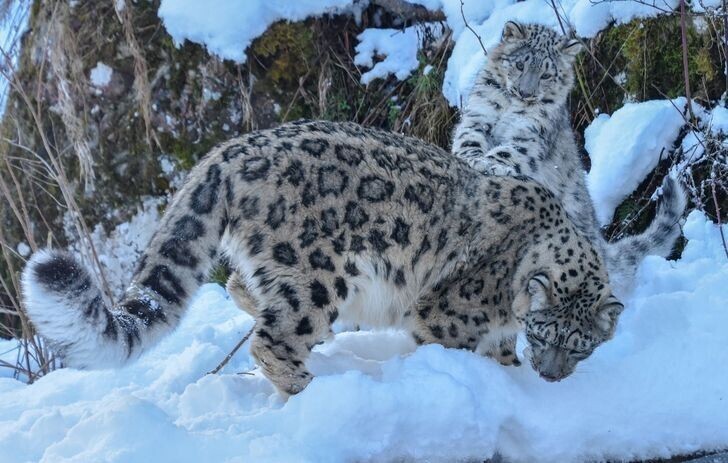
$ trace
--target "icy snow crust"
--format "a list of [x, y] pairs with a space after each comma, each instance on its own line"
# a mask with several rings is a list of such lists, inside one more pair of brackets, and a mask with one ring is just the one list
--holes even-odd
[[251, 317], [236, 309], [220, 287], [210, 284], [200, 289], [179, 329], [141, 359], [125, 369], [113, 371], [57, 370], [29, 387], [13, 379], [0, 378], [0, 462], [24, 462], [155, 461], [266, 462], [388, 461], [395, 458], [436, 461], [451, 461], [489, 457], [497, 451], [510, 460], [563, 462], [611, 459], [627, 460], [651, 458], [728, 447], [728, 334], [728, 263], [723, 252], [718, 229], [702, 213], [692, 212], [683, 230], [689, 241], [680, 261], [670, 262], [658, 257], [647, 258], [638, 273], [638, 286], [621, 317], [615, 338], [602, 346], [562, 383], [545, 383], [527, 366], [507, 368], [473, 353], [431, 345], [417, 348], [402, 331], [344, 332], [314, 351], [309, 364], [317, 376], [305, 391], [284, 403], [260, 372], [238, 375], [255, 367], [245, 346], [220, 375], [205, 376], [252, 326]]

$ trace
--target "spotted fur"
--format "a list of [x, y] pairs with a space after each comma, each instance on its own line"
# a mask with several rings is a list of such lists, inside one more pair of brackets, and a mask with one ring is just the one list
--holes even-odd
[[[363, 322], [370, 326], [399, 325], [409, 329], [418, 342], [437, 342], [447, 346], [477, 350], [524, 326], [529, 334], [541, 332], [533, 311], [557, 307], [565, 326], [591, 333], [591, 338], [575, 347], [587, 351], [609, 337], [615, 321], [604, 324], [604, 305], [611, 295], [599, 254], [576, 231], [551, 193], [529, 179], [485, 176], [452, 155], [420, 141], [347, 123], [298, 122], [234, 139], [216, 148], [190, 172], [186, 183], [169, 206], [121, 302], [108, 308], [88, 272], [66, 253], [45, 251], [35, 254], [24, 271], [22, 281], [27, 310], [35, 326], [70, 366], [85, 368], [120, 365], [137, 357], [177, 325], [187, 304], [221, 250], [242, 277], [249, 297], [241, 302], [257, 320], [250, 350], [267, 377], [286, 395], [300, 392], [312, 378], [304, 363], [312, 347], [330, 334], [330, 325], [337, 319]], [[550, 289], [545, 307], [536, 307], [530, 287], [535, 277]], [[551, 375], [550, 367], [534, 362], [541, 373]], [[566, 346], [573, 340], [555, 340]]]
[[[453, 153], [466, 160], [478, 170], [494, 175], [525, 175], [536, 180], [554, 193], [579, 231], [597, 248], [604, 258], [615, 292], [624, 295], [630, 290], [638, 264], [648, 254], [668, 256], [680, 232], [678, 221], [685, 209], [685, 195], [679, 183], [669, 177], [665, 179], [657, 215], [651, 226], [642, 234], [608, 244], [601, 234], [586, 185], [585, 175], [570, 123], [567, 100], [574, 83], [573, 60], [582, 47], [578, 41], [568, 39], [541, 25], [508, 22], [504, 28], [502, 41], [489, 55], [487, 64], [478, 75], [454, 135]], [[507, 364], [518, 360], [510, 356], [502, 356]], [[505, 349], [514, 352], [509, 344]]]

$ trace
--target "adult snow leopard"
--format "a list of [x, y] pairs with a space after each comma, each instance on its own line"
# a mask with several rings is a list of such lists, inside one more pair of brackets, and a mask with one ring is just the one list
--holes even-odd
[[569, 119], [567, 99], [574, 83], [573, 60], [582, 47], [579, 41], [569, 39], [542, 25], [507, 22], [504, 28], [501, 42], [489, 53], [487, 65], [479, 72], [454, 135], [452, 150], [454, 154], [466, 160], [477, 169], [495, 175], [525, 175], [539, 182], [555, 194], [578, 230], [591, 241], [604, 257], [613, 287], [618, 295], [623, 296], [631, 288], [637, 266], [647, 253], [668, 257], [680, 232], [678, 221], [685, 209], [685, 195], [679, 183], [670, 177], [665, 178], [662, 187], [663, 194], [653, 224], [642, 234], [607, 244], [601, 233], [586, 184], [585, 175]]
[[546, 380], [559, 380], [572, 372], [576, 364], [612, 335], [622, 304], [612, 295], [600, 256], [569, 220], [552, 194], [529, 178], [484, 176], [456, 157], [418, 140], [346, 123], [298, 122], [236, 138], [213, 149], [192, 171], [164, 215], [120, 303], [108, 308], [88, 272], [68, 253], [44, 250], [33, 255], [21, 276], [25, 306], [34, 326], [68, 365], [81, 368], [116, 366], [134, 359], [177, 325], [190, 298], [221, 251], [244, 278], [256, 305], [256, 326], [250, 349], [265, 375], [285, 394], [299, 393], [312, 379], [304, 363], [312, 347], [329, 334], [331, 324], [339, 317], [375, 325], [403, 324], [419, 342], [484, 351], [518, 329], [524, 328], [533, 348], [532, 365]]

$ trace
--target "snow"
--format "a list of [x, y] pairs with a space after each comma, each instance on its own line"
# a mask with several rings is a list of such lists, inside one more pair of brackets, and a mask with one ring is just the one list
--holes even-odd
[[[373, 79], [384, 78], [391, 74], [395, 75], [397, 79], [404, 80], [419, 67], [418, 52], [425, 36], [434, 37], [440, 37], [443, 32], [442, 26], [436, 23], [431, 23], [399, 29], [367, 29], [357, 36], [359, 43], [355, 48], [356, 54], [354, 60], [355, 65], [371, 68], [368, 72], [362, 73], [361, 82], [367, 86]], [[385, 55], [385, 59], [374, 64], [375, 55]]]
[[[337, 13], [353, 13], [357, 18], [366, 3], [352, 0], [217, 0], [206, 2], [191, 0], [163, 0], [158, 13], [167, 30], [178, 44], [188, 40], [203, 44], [212, 52], [224, 58], [240, 62], [247, 60], [246, 50], [255, 38], [261, 35], [274, 22], [280, 20], [298, 21], [314, 16]], [[461, 5], [460, 0], [406, 0], [410, 3], [444, 12], [447, 27], [452, 31], [455, 46], [448, 64], [443, 85], [443, 93], [452, 106], [459, 107], [471, 89], [475, 76], [486, 60], [478, 39], [466, 26], [466, 22], [479, 35], [484, 46], [488, 49], [496, 45], [506, 20], [514, 20], [543, 24], [560, 31], [559, 21], [550, 2], [539, 0], [468, 0]], [[366, 85], [374, 79], [394, 75], [401, 80], [407, 78], [418, 65], [419, 42], [416, 38], [417, 25], [402, 30], [384, 29], [368, 29], [358, 36], [357, 64], [371, 70], [362, 74], [361, 82]], [[648, 18], [670, 11], [678, 4], [677, 0], [655, 0], [654, 5], [628, 1], [563, 0], [557, 3], [562, 22], [572, 25], [580, 37], [591, 38], [614, 22], [622, 24], [637, 18]], [[371, 56], [376, 52], [387, 56], [383, 62], [375, 63]]]
[[686, 106], [685, 98], [678, 98], [674, 100], [656, 100], [639, 103], [627, 103], [612, 115], [601, 114], [585, 129], [585, 147], [591, 158], [591, 169], [587, 176], [587, 186], [593, 201], [598, 221], [603, 226], [611, 221], [615, 208], [630, 194], [657, 165], [661, 157], [669, 154], [672, 146], [684, 124], [684, 118], [680, 110]]
[[98, 61], [96, 65], [90, 72], [90, 78], [92, 85], [98, 88], [102, 88], [107, 86], [110, 83], [113, 72], [113, 69], [104, 63]]
[[728, 135], [728, 109], [720, 104], [711, 110], [708, 122], [708, 124], [712, 132], [717, 135], [719, 134]]
[[[653, 256], [645, 260], [637, 273], [638, 284], [621, 317], [615, 338], [602, 346], [577, 368], [577, 372], [560, 383], [543, 382], [528, 366], [506, 368], [473, 353], [431, 345], [417, 348], [407, 335], [395, 330], [346, 332], [314, 350], [308, 365], [317, 376], [306, 390], [285, 402], [255, 367], [245, 345], [219, 375], [206, 375], [253, 325], [250, 317], [235, 307], [220, 287], [211, 283], [200, 288], [179, 328], [140, 360], [121, 370], [93, 371], [57, 370], [31, 385], [0, 377], [0, 462], [112, 461], [147, 462], [151, 454], [159, 461], [389, 461], [399, 459], [445, 461], [487, 458], [498, 452], [510, 461], [574, 462], [588, 460], [626, 460], [656, 458], [728, 446], [728, 378], [725, 328], [728, 324], [728, 267], [717, 228], [702, 213], [692, 212], [683, 226], [688, 244], [677, 263]], [[0, 353], [12, 345], [0, 341]]]
[[[9, 3], [7, 15], [0, 24], [0, 46], [5, 56], [0, 59], [2, 63], [3, 73], [11, 73], [14, 71], [17, 57], [20, 47], [20, 40], [27, 29], [30, 7], [30, 3], [17, 0], [13, 0]], [[3, 75], [0, 75], [0, 116], [4, 114], [9, 87], [9, 76]]]
[[308, 17], [344, 11], [353, 4], [351, 0], [210, 0], [202, 2], [195, 0], [162, 0], [158, 13], [167, 30], [178, 44], [186, 40], [205, 44], [209, 51], [223, 58], [240, 62], [245, 61], [247, 56], [245, 51], [254, 39], [262, 34], [273, 23], [280, 20], [300, 21]]
[[16, 249], [19, 255], [23, 257], [27, 257], [29, 256], [31, 252], [31, 248], [28, 244], [24, 242], [19, 242], [16, 248]]

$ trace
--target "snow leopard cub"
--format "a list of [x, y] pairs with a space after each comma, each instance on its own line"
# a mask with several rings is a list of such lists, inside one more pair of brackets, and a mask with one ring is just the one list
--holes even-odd
[[663, 193], [655, 220], [644, 233], [607, 244], [602, 236], [586, 184], [585, 174], [569, 119], [567, 99], [574, 83], [573, 60], [582, 47], [579, 41], [569, 39], [541, 25], [507, 22], [500, 44], [490, 52], [486, 66], [478, 74], [460, 121], [455, 130], [452, 151], [479, 170], [496, 175], [527, 175], [548, 188], [559, 198], [568, 215], [578, 228], [603, 254], [616, 293], [624, 294], [630, 289], [637, 266], [646, 254], [668, 256], [680, 232], [678, 221], [685, 208], [685, 195], [679, 182], [667, 177], [662, 186]]
[[25, 307], [35, 327], [69, 366], [84, 368], [120, 366], [136, 358], [177, 326], [191, 298], [220, 253], [225, 253], [234, 269], [245, 279], [256, 323], [250, 349], [262, 371], [284, 395], [298, 393], [313, 379], [305, 364], [311, 349], [330, 334], [330, 326], [338, 317], [375, 326], [399, 325], [409, 329], [416, 341], [485, 352], [505, 335], [524, 329], [533, 347], [532, 367], [548, 381], [567, 377], [579, 361], [612, 336], [622, 304], [611, 294], [607, 275], [597, 251], [572, 225], [553, 194], [529, 178], [484, 176], [453, 155], [419, 140], [345, 123], [303, 121], [233, 139], [213, 149], [190, 173], [167, 209], [120, 303], [109, 308], [89, 273], [68, 252], [42, 251], [33, 255], [21, 276]]

